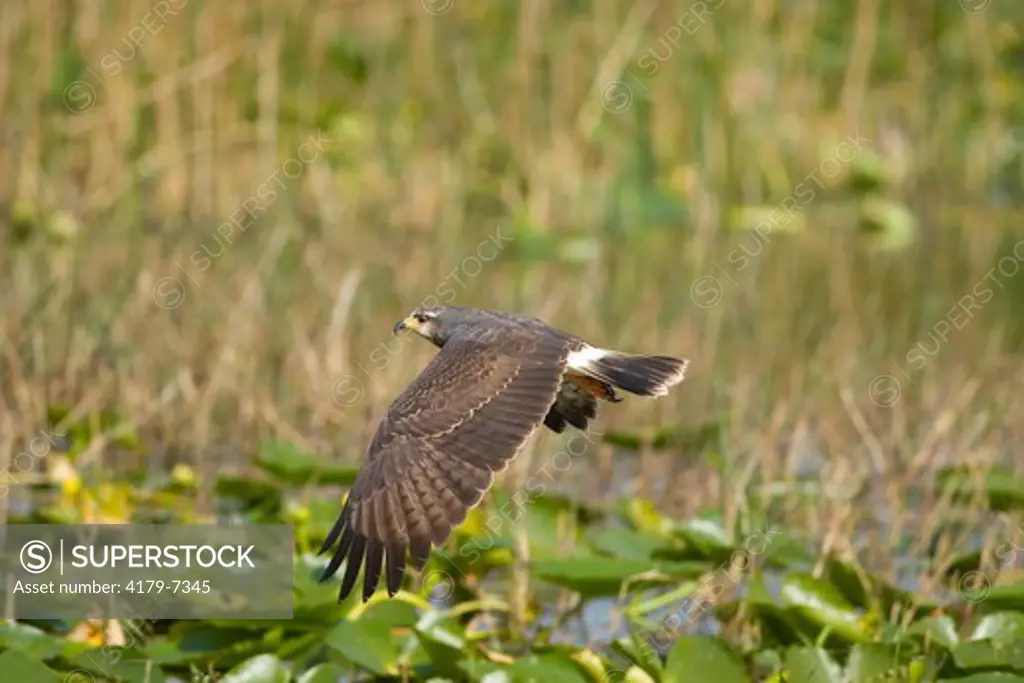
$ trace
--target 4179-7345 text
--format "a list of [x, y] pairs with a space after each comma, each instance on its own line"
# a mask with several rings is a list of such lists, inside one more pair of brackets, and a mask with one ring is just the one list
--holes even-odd
[[125, 583], [124, 591], [130, 593], [161, 593], [165, 592], [172, 593], [209, 593], [211, 589], [208, 580], [167, 580], [136, 580]]

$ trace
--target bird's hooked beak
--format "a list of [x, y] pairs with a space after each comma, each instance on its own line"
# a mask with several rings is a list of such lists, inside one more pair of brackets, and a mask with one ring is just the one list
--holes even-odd
[[411, 328], [415, 329], [417, 325], [416, 321], [410, 316], [396, 323], [393, 330], [394, 334], [397, 334]]

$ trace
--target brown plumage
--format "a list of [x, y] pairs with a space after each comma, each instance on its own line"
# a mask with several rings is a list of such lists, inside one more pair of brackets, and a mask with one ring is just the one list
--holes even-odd
[[347, 559], [338, 600], [344, 600], [354, 587], [361, 566], [365, 566], [362, 595], [365, 601], [372, 595], [384, 571], [389, 596], [400, 590], [407, 554], [414, 568], [423, 569], [432, 545], [441, 545], [491, 485], [495, 474], [504, 469], [540, 423], [559, 433], [569, 424], [583, 430], [596, 415], [596, 398], [617, 402], [614, 386], [641, 395], [662, 395], [684, 376], [687, 360], [631, 355], [597, 349], [536, 319], [499, 312], [457, 307], [415, 309], [395, 330], [412, 329], [442, 349], [429, 365], [392, 403], [372, 439], [363, 469], [357, 477], [340, 514], [319, 552], [323, 553], [338, 544], [320, 580], [333, 576]]

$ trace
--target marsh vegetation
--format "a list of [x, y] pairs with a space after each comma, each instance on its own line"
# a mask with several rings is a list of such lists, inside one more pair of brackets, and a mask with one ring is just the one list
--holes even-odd
[[[59, 621], [7, 620], [0, 628], [0, 669], [5, 680], [334, 682], [339, 680], [608, 681], [1024, 681], [1024, 460], [1024, 272], [1024, 11], [1013, 2], [637, 2], [469, 3], [460, 1], [229, 3], [132, 0], [88, 3], [6, 2], [0, 10], [0, 465], [4, 524], [73, 522], [288, 523], [295, 529], [295, 607], [293, 620]], [[395, 600], [336, 603], [338, 583], [318, 584], [316, 556], [385, 407], [435, 353], [426, 343], [391, 337], [394, 320], [429, 301], [527, 312], [610, 347], [690, 357], [691, 375], [670, 397], [606, 406], [591, 433], [538, 436], [451, 540]]]

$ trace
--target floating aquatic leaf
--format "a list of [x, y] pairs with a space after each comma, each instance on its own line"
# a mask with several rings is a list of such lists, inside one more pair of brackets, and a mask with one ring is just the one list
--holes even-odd
[[804, 574], [795, 574], [783, 578], [781, 595], [783, 602], [793, 613], [797, 614], [823, 629], [827, 628], [833, 634], [851, 642], [866, 642], [870, 640], [871, 634], [864, 624], [862, 618], [835, 587], [828, 583]]
[[510, 494], [502, 489], [491, 492], [495, 507], [487, 510], [484, 527], [487, 531], [486, 536], [473, 542], [469, 547], [460, 546], [459, 555], [463, 557], [491, 549], [497, 539], [512, 539], [516, 533], [523, 533], [530, 544], [531, 557], [542, 559], [565, 556], [567, 547], [572, 547], [576, 556], [586, 551], [586, 545], [577, 541], [583, 532], [582, 523], [586, 518], [586, 512], [573, 501], [564, 497], [534, 492], [525, 489]]
[[619, 501], [616, 505], [617, 512], [622, 516], [639, 532], [655, 536], [670, 536], [675, 526], [675, 522], [657, 509], [656, 505], [650, 500], [639, 497], [632, 496]]
[[904, 203], [876, 197], [870, 197], [863, 200], [860, 207], [860, 228], [863, 235], [874, 248], [886, 251], [900, 250], [910, 244], [916, 236], [917, 226], [916, 218]]
[[560, 654], [545, 654], [537, 656], [528, 656], [517, 660], [511, 665], [503, 670], [511, 677], [512, 683], [531, 683], [537, 681], [554, 681], [570, 683], [592, 683], [584, 668], [567, 656]]
[[659, 450], [679, 450], [685, 455], [699, 454], [710, 448], [720, 446], [724, 424], [718, 420], [710, 420], [691, 425], [679, 425], [662, 429], [656, 432], [652, 440], [652, 446]]
[[358, 40], [350, 36], [339, 35], [334, 37], [328, 45], [325, 54], [326, 59], [331, 68], [333, 73], [356, 84], [362, 85], [366, 82], [369, 70], [368, 60], [366, 55], [367, 49], [359, 44]]
[[609, 529], [592, 530], [586, 534], [586, 538], [594, 549], [604, 554], [630, 560], [649, 560], [655, 552], [671, 549], [671, 540], [627, 529], [615, 528]]
[[1015, 674], [998, 672], [985, 672], [962, 677], [939, 679], [938, 683], [1024, 683], [1024, 677]]
[[586, 263], [598, 258], [601, 253], [601, 244], [592, 236], [584, 234], [570, 235], [521, 227], [512, 233], [512, 241], [503, 257], [525, 262], [538, 262], [551, 261], [567, 263]]
[[912, 652], [906, 648], [902, 649], [897, 645], [882, 643], [867, 643], [857, 645], [852, 648], [846, 664], [845, 679], [851, 683], [874, 681], [881, 683], [904, 681], [909, 679], [907, 674]]
[[371, 673], [382, 676], [393, 676], [399, 674], [398, 661], [400, 651], [397, 639], [393, 638], [390, 625], [382, 621], [344, 621], [336, 626], [326, 637], [324, 643], [343, 659]]
[[1008, 641], [985, 639], [966, 642], [957, 647], [953, 654], [957, 666], [965, 670], [994, 668], [1009, 668], [1019, 673], [1024, 673], [1024, 640]]
[[700, 672], [701, 679], [723, 683], [745, 683], [751, 680], [741, 659], [726, 646], [723, 641], [708, 636], [696, 635], [687, 635], [678, 639], [669, 652], [661, 683], [686, 683], [692, 680], [696, 672]]
[[662, 574], [665, 578], [696, 577], [714, 568], [710, 563], [700, 562], [654, 562], [647, 560], [632, 560], [604, 557], [592, 557], [581, 563], [578, 559], [564, 560], [544, 560], [531, 563], [531, 567], [537, 576], [554, 584], [577, 591], [587, 597], [617, 595], [625, 581], [638, 576], [649, 576], [653, 579], [655, 574]]
[[[87, 653], [73, 661], [84, 671], [90, 671], [98, 676], [102, 676], [125, 683], [164, 683], [169, 680], [156, 661], [146, 658], [143, 654], [116, 647], [114, 655], [109, 649], [98, 648], [91, 653]], [[79, 683], [73, 678], [68, 678], [67, 682]], [[82, 683], [92, 683], [87, 678]]]
[[657, 679], [653, 677], [646, 671], [638, 666], [631, 666], [625, 672], [621, 672], [622, 676], [618, 678], [619, 671], [614, 670], [607, 674], [601, 683], [657, 683]]
[[618, 639], [612, 643], [612, 649], [620, 654], [641, 670], [656, 680], [660, 680], [663, 672], [663, 664], [658, 649], [659, 643], [653, 641], [653, 639], [639, 633], [635, 633], [628, 637]]
[[[989, 585], [983, 583], [980, 590], [985, 592], [975, 592], [977, 597], [982, 599], [986, 607], [991, 609], [1024, 611], [1024, 582], [1017, 583]], [[997, 577], [997, 581], [1001, 580], [1006, 574]]]
[[765, 533], [750, 536], [749, 542], [745, 544], [752, 559], [759, 567], [775, 567], [805, 572], [810, 570], [814, 565], [816, 557], [807, 544], [799, 539], [782, 532], [775, 532], [770, 535]]
[[351, 486], [360, 469], [356, 466], [346, 466], [327, 462], [321, 457], [301, 450], [292, 444], [275, 440], [263, 440], [256, 462], [261, 468], [283, 481], [295, 485], [303, 485], [312, 481], [327, 485]]
[[675, 528], [675, 534], [684, 539], [688, 545], [694, 548], [706, 558], [719, 562], [724, 561], [736, 547], [734, 536], [725, 527], [720, 516], [716, 513], [684, 521]]
[[423, 615], [415, 628], [416, 638], [434, 666], [442, 675], [457, 678], [462, 674], [458, 665], [469, 653], [469, 644], [465, 636], [465, 631], [459, 623], [450, 619], [445, 619], [441, 613], [432, 611]]
[[1019, 640], [1024, 642], [1024, 614], [1015, 612], [1000, 612], [985, 616], [978, 623], [971, 635], [971, 640], [991, 639], [998, 642], [1007, 642]]
[[138, 434], [128, 421], [118, 411], [111, 409], [104, 409], [87, 414], [82, 419], [67, 421], [72, 411], [66, 406], [51, 406], [48, 410], [48, 422], [55, 427], [60, 426], [62, 434], [56, 432], [44, 434], [54, 452], [67, 452], [72, 460], [96, 438], [102, 435], [112, 444], [130, 451], [138, 452], [142, 447]]
[[403, 600], [388, 600], [384, 594], [377, 594], [381, 597], [369, 603], [360, 603], [352, 614], [352, 618], [359, 617], [359, 623], [373, 623], [382, 624], [392, 629], [413, 629], [421, 618], [419, 612], [415, 606]]
[[898, 177], [896, 171], [891, 169], [884, 158], [872, 150], [860, 150], [851, 164], [849, 185], [851, 190], [860, 194], [866, 194], [890, 189]]
[[215, 492], [219, 498], [236, 500], [248, 507], [279, 507], [282, 496], [282, 490], [275, 482], [267, 481], [264, 477], [232, 475], [220, 475], [217, 480], [215, 487]]
[[[26, 655], [22, 652], [13, 650], [0, 653], [0, 670], [6, 680], [15, 681], [22, 681], [34, 683], [60, 683], [73, 680], [70, 676], [57, 672], [41, 662]], [[84, 672], [80, 672], [79, 677], [83, 682], [88, 680]]]
[[233, 668], [221, 679], [223, 683], [288, 683], [290, 679], [289, 668], [275, 656], [268, 654], [262, 654], [249, 659]]
[[345, 669], [335, 663], [329, 662], [317, 665], [307, 670], [297, 678], [297, 683], [337, 683], [345, 677], [346, 673]]
[[296, 619], [301, 610], [309, 619], [318, 608], [323, 609], [330, 615], [331, 623], [336, 622], [338, 617], [347, 613], [357, 602], [351, 594], [340, 606], [338, 602], [340, 579], [337, 575], [330, 580], [323, 582], [319, 580], [327, 561], [308, 553], [295, 557], [293, 566]]
[[89, 649], [89, 645], [82, 643], [77, 643], [49, 634], [38, 628], [28, 624], [11, 621], [0, 622], [0, 650], [16, 650], [33, 659], [47, 660], [59, 657], [69, 658], [75, 654]]
[[611, 670], [603, 659], [597, 653], [590, 649], [582, 648], [571, 653], [569, 657], [595, 681], [607, 681]]
[[635, 451], [640, 450], [647, 440], [644, 436], [636, 432], [629, 432], [609, 430], [602, 435], [602, 440], [611, 445], [624, 450]]
[[784, 662], [784, 675], [781, 680], [804, 683], [843, 683], [843, 672], [841, 668], [824, 649], [813, 647], [793, 647], [786, 651]]
[[501, 664], [487, 660], [479, 657], [479, 659], [464, 659], [458, 663], [459, 669], [465, 673], [471, 681], [481, 682], [509, 683], [512, 679], [505, 671], [505, 667]]
[[953, 467], [942, 470], [937, 476], [945, 494], [953, 494], [954, 500], [961, 501], [973, 499], [979, 491], [986, 494], [991, 509], [999, 511], [1024, 508], [1024, 480], [1005, 470], [993, 469], [981, 475], [976, 471], [960, 467]]
[[216, 660], [220, 667], [229, 667], [268, 650], [267, 626], [253, 628], [237, 625], [230, 621], [228, 627], [212, 622], [188, 622], [182, 621], [174, 624], [165, 638], [155, 639], [144, 646], [144, 653], [159, 664], [193, 664], [200, 666], [205, 662]]
[[909, 626], [903, 634], [908, 637], [919, 637], [924, 643], [935, 643], [947, 649], [951, 650], [955, 648], [959, 641], [955, 622], [949, 615], [941, 614], [920, 619]]
[[920, 611], [930, 611], [940, 606], [933, 600], [927, 599], [916, 593], [896, 587], [874, 575], [854, 563], [830, 556], [825, 560], [825, 576], [829, 583], [838, 589], [853, 606], [865, 609], [877, 608], [881, 613], [889, 613], [898, 606], [907, 609], [916, 609]]

